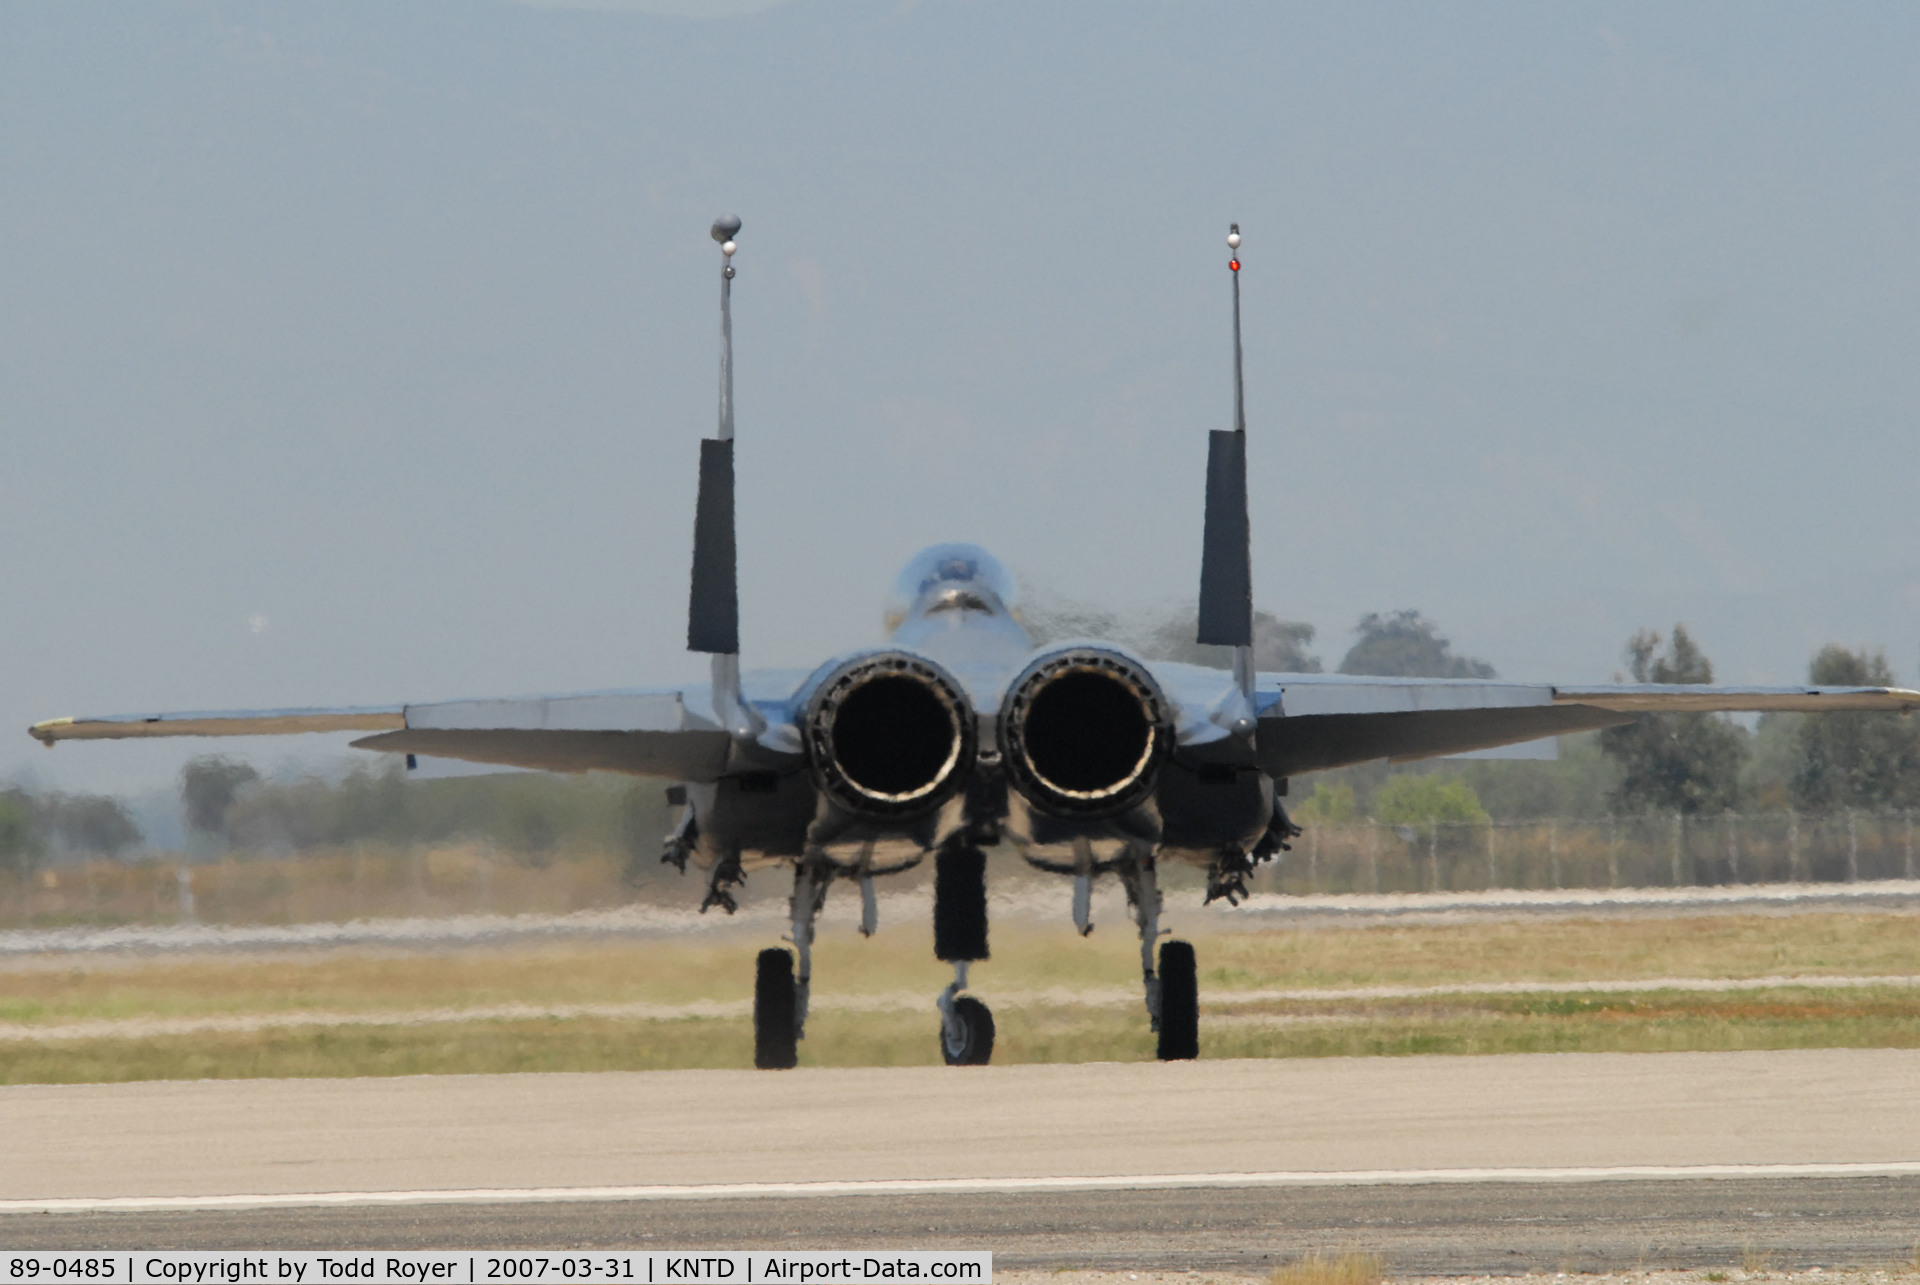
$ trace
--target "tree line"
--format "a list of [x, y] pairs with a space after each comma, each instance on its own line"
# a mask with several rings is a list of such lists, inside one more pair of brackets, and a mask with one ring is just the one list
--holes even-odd
[[[1920, 808], [1920, 720], [1894, 713], [1770, 714], [1751, 729], [1721, 714], [1652, 714], [1599, 733], [1563, 738], [1559, 762], [1492, 761], [1400, 766], [1372, 763], [1316, 776], [1314, 793], [1296, 809], [1306, 819], [1342, 820], [1363, 815], [1395, 823], [1658, 813], [1694, 816], [1739, 811], [1819, 812]], [[1335, 672], [1351, 675], [1493, 679], [1497, 672], [1488, 661], [1459, 653], [1437, 624], [1415, 609], [1363, 615]], [[1232, 663], [1229, 649], [1196, 645], [1192, 617], [1170, 612], [1135, 623], [1113, 614], [1045, 605], [1028, 610], [1029, 625], [1043, 640], [1082, 635], [1117, 638], [1147, 657], [1225, 668]], [[1683, 623], [1666, 635], [1643, 629], [1626, 642], [1622, 682], [1711, 684], [1714, 666]], [[1322, 660], [1310, 651], [1316, 629], [1260, 610], [1255, 615], [1255, 667], [1269, 672], [1322, 673]], [[1885, 653], [1828, 644], [1810, 660], [1806, 679], [1817, 686], [1899, 686]]]
[[[1653, 714], [1601, 733], [1601, 746], [1622, 765], [1616, 800], [1624, 811], [1668, 811], [1691, 815], [1746, 809], [1779, 810], [1782, 806], [1812, 812], [1911, 808], [1920, 804], [1920, 722], [1900, 713], [1764, 714], [1753, 733], [1727, 720], [1704, 714]], [[1641, 632], [1628, 643], [1627, 660], [1637, 682], [1712, 683], [1712, 665], [1682, 626], [1676, 626], [1664, 653], [1658, 633]], [[1832, 643], [1812, 657], [1807, 681], [1828, 686], [1899, 686], [1883, 652], [1854, 651]]]
[[[266, 779], [249, 765], [219, 754], [190, 760], [179, 777], [180, 802], [190, 856], [297, 853], [375, 844], [398, 847], [479, 841], [519, 863], [537, 867], [577, 856], [616, 854], [630, 883], [655, 878], [661, 838], [672, 824], [662, 782], [596, 775], [508, 773], [409, 781], [397, 755], [355, 764], [342, 775]], [[123, 803], [104, 795], [37, 795], [17, 788], [0, 792], [0, 871], [22, 877], [48, 862], [99, 857], [124, 859], [141, 847], [142, 835]]]
[[143, 836], [122, 802], [110, 796], [97, 794], [35, 793], [17, 787], [0, 790], [0, 871], [21, 875], [33, 871], [49, 854], [72, 853], [87, 857], [117, 858], [140, 843]]

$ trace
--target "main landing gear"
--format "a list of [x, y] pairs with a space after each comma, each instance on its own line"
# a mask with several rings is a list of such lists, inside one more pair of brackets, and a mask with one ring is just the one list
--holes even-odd
[[[810, 990], [811, 950], [815, 927], [834, 873], [825, 862], [803, 860], [795, 869], [794, 889], [790, 902], [791, 938], [795, 949], [772, 948], [761, 951], [757, 957], [753, 1019], [756, 1069], [791, 1069], [797, 1065], [797, 1044], [804, 1036]], [[863, 911], [870, 900], [863, 887]], [[863, 913], [863, 930], [869, 916]]]
[[757, 1069], [791, 1069], [797, 1065], [796, 990], [792, 953], [784, 948], [770, 948], [761, 951], [757, 957], [753, 1018], [755, 1046], [754, 1064]]
[[1160, 948], [1158, 976], [1160, 995], [1160, 1013], [1157, 1024], [1157, 1056], [1161, 1061], [1190, 1060], [1199, 1057], [1196, 953], [1190, 943], [1178, 940], [1165, 942]]
[[[1116, 870], [1122, 881], [1140, 940], [1144, 995], [1151, 1028], [1157, 1035], [1156, 1055], [1161, 1061], [1190, 1060], [1198, 1058], [1197, 968], [1192, 944], [1175, 940], [1158, 944], [1161, 897], [1158, 887], [1155, 859], [1151, 853], [1143, 853], [1121, 863]], [[1091, 930], [1077, 897], [1076, 913], [1083, 935]], [[1154, 966], [1156, 943], [1158, 948], [1158, 967]]]

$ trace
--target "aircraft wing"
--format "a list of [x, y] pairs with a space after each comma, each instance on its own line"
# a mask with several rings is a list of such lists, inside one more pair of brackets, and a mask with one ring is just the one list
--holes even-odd
[[718, 725], [689, 711], [683, 693], [676, 691], [634, 691], [355, 708], [209, 712], [58, 719], [33, 725], [31, 735], [50, 746], [62, 740], [143, 738], [169, 736], [235, 736], [348, 731], [374, 732], [352, 743], [356, 748], [424, 755], [498, 765], [571, 772], [599, 770], [708, 782], [723, 772], [731, 739]]
[[1920, 707], [1920, 691], [1881, 687], [1739, 687], [1643, 684], [1588, 687], [1556, 687], [1555, 702], [1570, 705], [1577, 704], [1629, 713], [1704, 712], [1796, 712], [1873, 711], [1906, 713]]
[[1904, 712], [1920, 708], [1920, 692], [1895, 688], [1779, 687], [1730, 687], [1654, 684], [1568, 687], [1475, 680], [1361, 678], [1330, 675], [1262, 675], [1257, 688], [1261, 716], [1257, 741], [1262, 768], [1278, 777], [1379, 759], [1403, 761], [1468, 752], [1625, 723], [1644, 713], [1746, 711], [1828, 712], [1842, 710]]
[[405, 706], [333, 708], [312, 708], [263, 711], [222, 711], [121, 715], [53, 719], [31, 725], [28, 733], [47, 746], [68, 740], [127, 739], [190, 736], [278, 735], [311, 732], [381, 731], [405, 728]]

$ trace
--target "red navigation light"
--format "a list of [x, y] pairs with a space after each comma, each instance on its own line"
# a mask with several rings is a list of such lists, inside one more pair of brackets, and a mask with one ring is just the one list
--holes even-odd
[[1237, 259], [1230, 260], [1229, 266], [1231, 270], [1235, 272], [1239, 271], [1241, 266]]

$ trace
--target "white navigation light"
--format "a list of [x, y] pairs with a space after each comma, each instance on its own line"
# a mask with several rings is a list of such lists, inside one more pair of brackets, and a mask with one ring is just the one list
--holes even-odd
[[1227, 243], [1231, 249], [1237, 249], [1241, 243], [1241, 237], [1238, 231], [1236, 230], [1229, 233], [1227, 239]]
[[735, 254], [737, 247], [736, 243], [732, 240], [727, 240], [720, 245], [724, 256], [730, 257]]

